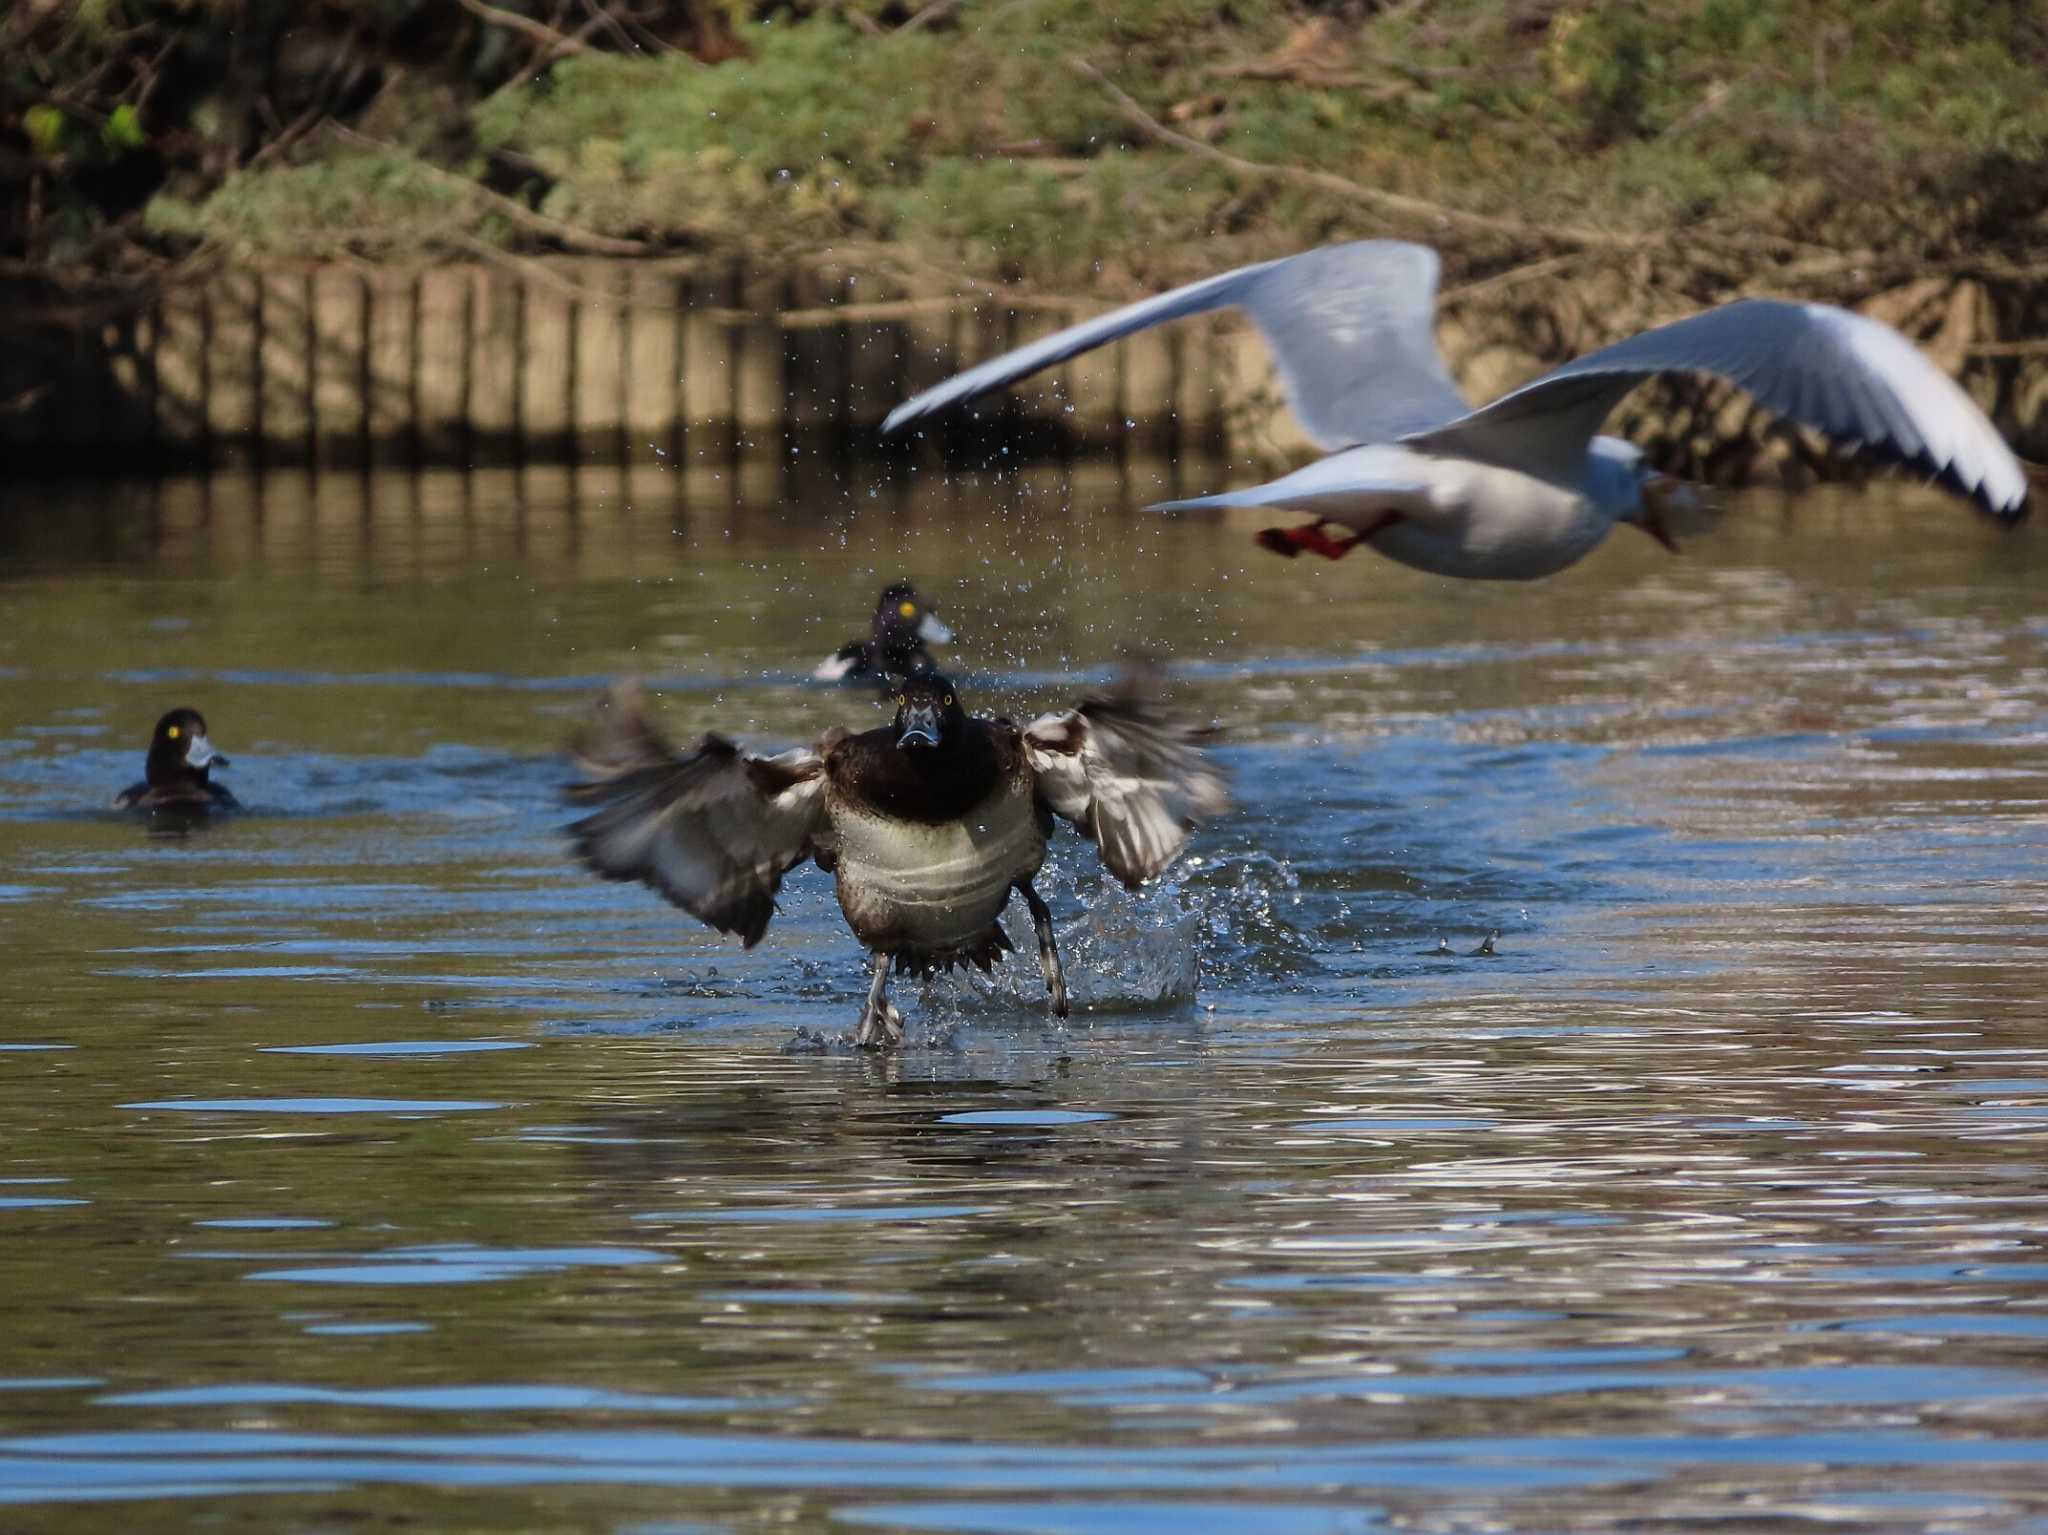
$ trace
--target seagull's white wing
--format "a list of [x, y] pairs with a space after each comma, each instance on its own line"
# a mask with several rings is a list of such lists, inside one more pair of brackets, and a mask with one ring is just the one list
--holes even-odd
[[2015, 521], [2027, 512], [2026, 474], [2013, 453], [1963, 390], [1902, 335], [1883, 323], [1829, 306], [1760, 299], [1742, 301], [1634, 336], [1568, 364], [1460, 419], [1408, 439], [1420, 451], [1458, 454], [1555, 478], [1573, 474], [1602, 422], [1623, 397], [1646, 378], [1669, 372], [1705, 373], [1729, 380], [1787, 419], [1925, 473], [1998, 518]]
[[570, 802], [596, 808], [569, 828], [578, 856], [595, 872], [608, 879], [641, 881], [662, 892], [670, 901], [720, 931], [737, 933], [750, 948], [765, 932], [783, 874], [812, 853], [812, 839], [824, 822], [825, 765], [817, 752], [800, 748], [774, 757], [751, 756], [719, 736], [706, 734], [696, 751], [678, 757], [648, 719], [640, 689], [626, 683], [609, 690], [571, 751], [583, 778], [564, 790]]
[[1115, 697], [1089, 699], [1074, 710], [1043, 715], [1021, 733], [1041, 801], [1097, 844], [1104, 865], [1123, 883], [1133, 888], [1162, 871], [1182, 849], [1196, 820], [1222, 813], [1229, 804], [1226, 775], [1199, 747], [1197, 733], [1164, 712], [1138, 679], [1128, 679]]
[[1436, 349], [1433, 330], [1438, 261], [1430, 248], [1402, 242], [1368, 241], [1334, 246], [1235, 270], [1096, 317], [970, 369], [896, 407], [883, 424], [886, 433], [1084, 352], [1169, 320], [1229, 307], [1248, 312], [1275, 353], [1295, 413], [1314, 440], [1327, 449], [1393, 439], [1451, 421], [1468, 411]]

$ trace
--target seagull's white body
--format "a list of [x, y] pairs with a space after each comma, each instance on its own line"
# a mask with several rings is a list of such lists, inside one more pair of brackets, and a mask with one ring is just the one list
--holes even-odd
[[1556, 483], [1518, 470], [1467, 459], [1435, 457], [1396, 443], [1344, 449], [1272, 482], [1221, 495], [1160, 504], [1169, 511], [1216, 505], [1272, 507], [1296, 511], [1355, 530], [1371, 548], [1397, 561], [1431, 573], [1479, 579], [1532, 579], [1564, 569], [1599, 545], [1616, 521], [1616, 511], [1602, 500], [1598, 485]]
[[1471, 462], [1444, 461], [1436, 485], [1449, 514], [1440, 524], [1411, 518], [1388, 523], [1367, 536], [1366, 542], [1377, 551], [1401, 563], [1434, 574], [1475, 579], [1532, 579], [1561, 571], [1587, 554], [1605, 538], [1616, 518], [1583, 493], [1514, 471]]
[[[1646, 468], [1633, 445], [1596, 433], [1615, 405], [1641, 382], [1665, 372], [1707, 373], [1731, 381], [1783, 416], [1926, 473], [2004, 522], [2027, 513], [2027, 479], [2017, 459], [1968, 396], [1903, 337], [1882, 323], [1829, 306], [1749, 299], [1645, 332], [1567, 364], [1477, 410], [1462, 399], [1433, 343], [1437, 258], [1427, 247], [1375, 240], [1325, 248], [1223, 274], [1081, 323], [964, 372], [900, 405], [885, 421], [885, 432], [1157, 323], [1227, 306], [1246, 310], [1274, 349], [1296, 415], [1329, 456], [1273, 482], [1160, 505], [1164, 511], [1235, 505], [1287, 508], [1343, 527], [1386, 556], [1435, 574], [1478, 579], [1531, 579], [1559, 572], [1589, 553], [1618, 521], [1635, 524], [1674, 548], [1673, 535], [1700, 526], [1706, 505], [1692, 489]], [[1351, 545], [1272, 529], [1282, 553], [1313, 547], [1335, 557]]]

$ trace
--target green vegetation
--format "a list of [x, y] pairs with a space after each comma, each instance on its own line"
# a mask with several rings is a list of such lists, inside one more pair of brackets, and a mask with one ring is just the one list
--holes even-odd
[[[0, 135], [42, 178], [45, 223], [61, 202], [62, 238], [37, 245], [0, 217], [12, 255], [77, 253], [121, 210], [95, 206], [89, 189], [111, 164], [154, 159], [160, 168], [140, 238], [170, 252], [202, 239], [261, 253], [344, 247], [381, 255], [404, 245], [573, 243], [579, 232], [659, 249], [884, 250], [903, 267], [1070, 287], [1177, 276], [1338, 236], [1390, 231], [1470, 240], [1495, 262], [1524, 253], [1530, 228], [1777, 240], [1927, 259], [1992, 250], [2017, 259], [2043, 243], [2048, 194], [2048, 25], [2037, 8], [1989, 0], [1405, 0], [1381, 5], [1063, 0], [854, 0], [835, 7], [715, 0], [665, 6], [663, 37], [585, 26], [572, 47], [548, 47], [584, 10], [547, 1], [453, 10], [460, 24], [428, 25], [424, 2], [360, 0], [323, 8], [327, 85], [300, 92], [283, 143], [251, 130], [233, 67], [252, 48], [221, 44], [217, 90], [106, 101], [84, 114], [10, 62]], [[39, 57], [89, 56], [176, 0], [95, 0]], [[271, 26], [285, 55], [306, 41], [279, 0], [215, 0], [202, 14]], [[1433, 224], [1372, 194], [1392, 193], [1496, 220]], [[507, 197], [559, 226], [504, 217]], [[327, 118], [362, 129], [363, 140], [317, 130]]]
[[469, 210], [460, 188], [436, 177], [416, 159], [403, 154], [365, 153], [233, 176], [200, 205], [167, 195], [156, 198], [147, 209], [148, 228], [161, 236], [216, 241], [233, 250], [259, 256], [277, 253], [281, 236], [290, 238], [292, 255], [313, 255], [336, 248], [376, 253], [415, 247], [461, 225]]

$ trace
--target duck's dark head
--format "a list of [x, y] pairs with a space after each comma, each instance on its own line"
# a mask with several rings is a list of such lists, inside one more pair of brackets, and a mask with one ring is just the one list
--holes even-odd
[[966, 715], [951, 682], [933, 668], [925, 667], [903, 682], [896, 695], [897, 708], [894, 722], [899, 750], [923, 750], [936, 748], [965, 722]]
[[883, 589], [873, 620], [873, 643], [885, 658], [900, 663], [924, 644], [945, 645], [952, 639], [952, 631], [932, 613], [927, 603], [909, 582], [898, 581]]
[[207, 779], [211, 767], [227, 767], [228, 759], [214, 751], [207, 734], [206, 722], [198, 710], [179, 708], [164, 714], [156, 724], [147, 756], [146, 777], [151, 786], [187, 781], [195, 777], [202, 781]]

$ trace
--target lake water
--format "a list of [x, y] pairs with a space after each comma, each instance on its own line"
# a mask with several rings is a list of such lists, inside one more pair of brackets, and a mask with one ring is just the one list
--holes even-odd
[[[0, 1076], [0, 1525], [11, 1530], [919, 1531], [1323, 1535], [1327, 1532], [1697, 1528], [2048, 1531], [2048, 547], [1896, 488], [1736, 501], [1722, 530], [1676, 560], [1627, 530], [1577, 569], [1534, 587], [1450, 585], [1375, 558], [1283, 562], [1252, 547], [1256, 521], [1162, 522], [1132, 508], [1174, 484], [1148, 469], [1048, 470], [1007, 481], [799, 467], [786, 475], [510, 473], [21, 486], [0, 526], [0, 923], [7, 951]], [[1130, 649], [1170, 656], [1186, 706], [1217, 721], [1241, 803], [1144, 899], [1104, 891], [1089, 847], [1061, 833], [1048, 890], [1081, 1003], [1069, 1028], [1049, 1025], [1034, 963], [990, 985], [903, 985], [908, 1046], [884, 1056], [849, 1049], [865, 968], [814, 869], [795, 875], [766, 941], [746, 953], [637, 888], [599, 884], [564, 858], [558, 746], [603, 678], [643, 674], [679, 740], [711, 726], [772, 743], [881, 719], [876, 701], [802, 680], [902, 572], [935, 600], [971, 701], [1013, 714], [1068, 702]], [[164, 707], [200, 706], [248, 813], [176, 838], [107, 811]]]

